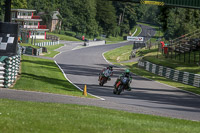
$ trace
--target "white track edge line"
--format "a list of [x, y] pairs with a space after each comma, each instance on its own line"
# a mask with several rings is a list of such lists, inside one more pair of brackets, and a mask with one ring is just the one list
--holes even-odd
[[[56, 61], [54, 61], [55, 63], [59, 68], [62, 72], [65, 78], [78, 89], [81, 91], [83, 91], [81, 88], [76, 85], [71, 81], [70, 81], [64, 72], [62, 68], [58, 65]], [[88, 93], [89, 94], [92, 96], [93, 96], [100, 99], [101, 100], [106, 100], [102, 98], [92, 94]]]

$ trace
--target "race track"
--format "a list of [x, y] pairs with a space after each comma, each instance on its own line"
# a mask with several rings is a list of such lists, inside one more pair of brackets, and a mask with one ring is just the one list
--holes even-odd
[[[0, 98], [19, 100], [25, 101], [48, 102], [70, 104], [76, 104], [96, 106], [113, 109], [122, 110], [126, 111], [131, 112], [156, 115], [189, 120], [195, 120], [200, 121], [200, 96], [194, 95], [176, 88], [172, 87], [153, 81], [143, 78], [139, 76], [133, 75], [133, 80], [131, 84], [132, 90], [131, 92], [126, 91], [119, 95], [114, 95], [112, 92], [113, 86], [116, 79], [123, 71], [123, 68], [114, 67], [114, 74], [111, 81], [110, 81], [102, 87], [98, 85], [98, 74], [104, 67], [108, 66], [108, 64], [102, 55], [104, 52], [126, 45], [132, 44], [132, 42], [119, 43], [119, 44], [104, 45], [77, 49], [76, 48], [80, 46], [80, 42], [71, 42], [61, 41], [66, 45], [63, 47], [58, 49], [61, 53], [54, 58], [58, 64], [63, 70], [69, 80], [82, 89], [83, 89], [86, 84], [87, 86], [88, 93], [98, 96], [106, 100], [96, 99], [82, 98], [70, 96], [38, 92], [34, 92], [0, 88]], [[150, 27], [146, 26], [142, 26], [142, 32], [139, 36], [146, 36], [147, 31]], [[152, 35], [156, 33], [154, 30], [151, 31]], [[150, 38], [145, 38], [145, 41], [149, 39]]]
[[[120, 68], [114, 67], [114, 75], [110, 81], [102, 87], [98, 85], [98, 74], [104, 67], [108, 66], [108, 62], [103, 58], [102, 54], [107, 51], [111, 50], [115, 48], [130, 44], [133, 42], [128, 42], [124, 43], [98, 46], [85, 48], [64, 52], [56, 57], [56, 61], [63, 70], [70, 81], [71, 81], [79, 87], [83, 89], [85, 84], [87, 85], [88, 93], [95, 95], [104, 99], [108, 102], [114, 103], [119, 106], [121, 105], [126, 107], [122, 110], [126, 110], [130, 111], [132, 107], [139, 109], [148, 114], [152, 114], [157, 115], [166, 116], [185, 119], [196, 120], [200, 120], [200, 97], [195, 95], [190, 94], [179, 89], [175, 88], [165, 85], [134, 75], [133, 80], [131, 84], [132, 90], [131, 92], [126, 91], [119, 95], [114, 95], [112, 92], [113, 86], [116, 79], [124, 70]], [[149, 27], [143, 25], [143, 31], [140, 36], [143, 36]]]

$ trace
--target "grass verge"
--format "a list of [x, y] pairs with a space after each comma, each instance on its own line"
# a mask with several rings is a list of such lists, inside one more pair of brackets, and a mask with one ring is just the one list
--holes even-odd
[[[47, 42], [51, 42], [51, 40], [41, 39], [35, 39], [36, 42], [35, 43]], [[30, 45], [32, 40], [33, 44], [34, 42], [34, 38], [33, 41], [30, 37], [29, 42]]]
[[[137, 28], [137, 32], [133, 35], [135, 36], [138, 36], [141, 32], [142, 30], [140, 26], [138, 25], [136, 25], [134, 29], [135, 29]], [[135, 30], [132, 32], [134, 33], [135, 31]]]
[[[146, 49], [140, 49], [137, 53], [138, 56], [144, 56], [143, 58], [148, 61], [153, 63], [156, 64], [172, 68], [172, 69], [181, 70], [179, 71], [184, 71], [197, 74], [200, 74], [200, 68], [198, 64], [194, 64], [193, 59], [194, 57], [192, 56], [193, 54], [192, 52], [191, 56], [191, 63], [188, 62], [188, 57], [189, 57], [188, 53], [185, 55], [187, 58], [185, 63], [183, 57], [184, 57], [183, 53], [180, 58], [180, 60], [179, 61], [179, 56], [177, 56], [175, 60], [174, 56], [171, 60], [170, 56], [169, 58], [164, 58], [166, 57], [159, 52], [156, 52], [159, 50], [156, 48], [154, 48], [150, 50]], [[196, 52], [196, 56], [197, 60], [199, 58], [198, 51]], [[158, 59], [157, 57], [158, 54]]]
[[30, 44], [24, 43], [20, 43], [20, 46], [28, 47], [28, 46], [38, 49], [41, 47]]
[[52, 58], [59, 53], [61, 52], [55, 51], [55, 50], [65, 45], [63, 44], [59, 44], [57, 45], [49, 46], [45, 46], [47, 49], [47, 53], [43, 53], [44, 55], [42, 56], [48, 57], [52, 57]]
[[9, 133], [13, 132], [18, 133], [22, 133], [35, 132], [40, 133], [49, 132], [58, 133], [62, 132], [77, 133], [81, 132], [84, 133], [121, 133], [189, 133], [199, 133], [200, 129], [199, 125], [200, 123], [198, 122], [183, 120], [167, 118], [163, 117], [146, 115], [140, 114], [128, 113], [128, 112], [105, 109], [98, 107], [85, 106], [77, 105], [72, 105], [49, 103], [44, 103], [26, 102], [0, 99], [0, 118], [1, 116], [0, 125], [0, 131], [3, 132]]
[[[60, 70], [54, 62], [55, 61], [50, 60], [27, 56], [22, 56], [21, 67], [21, 76], [20, 78], [12, 88], [14, 89], [23, 90], [35, 91], [52, 93], [59, 94], [64, 94], [69, 95], [82, 97], [82, 92], [66, 80], [64, 76]], [[91, 97], [93, 96], [89, 96], [87, 97]]]
[[64, 35], [53, 33], [48, 32], [47, 34], [51, 35], [55, 35], [55, 36], [59, 37], [60, 40], [73, 41], [81, 41], [78, 39], [70, 36]]
[[122, 47], [118, 48], [117, 48], [113, 50], [111, 51], [113, 52], [107, 52], [104, 54], [107, 59], [111, 62], [117, 62], [129, 60], [129, 56], [130, 56], [133, 45], [129, 45], [125, 46]]
[[[167, 84], [181, 89], [192, 92], [198, 94], [200, 94], [200, 88], [188, 85], [187, 85], [177, 82], [174, 81], [151, 73], [143, 69], [137, 67], [137, 62], [125, 63], [120, 63], [120, 64], [116, 62], [117, 58], [123, 55], [122, 53], [128, 53], [127, 50], [127, 46], [123, 46], [125, 47], [118, 48], [110, 51], [104, 54], [105, 58], [109, 61], [113, 63], [118, 65], [122, 64], [130, 68], [131, 71], [137, 75], [145, 77], [152, 80], [157, 81], [161, 83]], [[176, 63], [173, 65], [176, 69], [187, 70], [185, 71], [189, 70], [194, 72], [199, 70], [200, 68], [198, 67], [191, 67], [187, 66], [184, 67], [177, 62], [172, 62], [171, 60], [167, 60], [164, 58], [163, 60], [155, 58], [157, 54], [156, 49], [147, 50], [149, 49], [143, 49], [140, 55], [145, 56], [144, 59], [148, 59], [151, 62], [162, 65], [167, 66], [169, 66], [169, 64]], [[161, 56], [160, 54], [159, 56]]]

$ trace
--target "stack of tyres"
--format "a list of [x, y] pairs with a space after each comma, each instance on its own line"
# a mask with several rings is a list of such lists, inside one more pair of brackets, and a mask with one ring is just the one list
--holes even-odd
[[4, 87], [7, 88], [11, 86], [15, 81], [17, 78], [19, 72], [20, 62], [20, 55], [15, 55], [17, 56], [8, 57], [5, 61], [5, 68], [4, 83]]
[[32, 55], [33, 55], [33, 48], [31, 47], [26, 47], [25, 54]]

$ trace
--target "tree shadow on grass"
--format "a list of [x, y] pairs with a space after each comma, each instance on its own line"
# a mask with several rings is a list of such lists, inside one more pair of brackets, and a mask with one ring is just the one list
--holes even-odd
[[28, 60], [24, 59], [20, 62], [25, 63], [29, 63], [41, 65], [48, 66], [55, 66], [57, 65], [53, 62], [55, 61], [47, 60]]
[[[32, 83], [35, 82], [40, 81], [40, 83], [42, 82], [45, 84], [41, 84], [41, 90], [43, 87], [47, 87], [44, 85], [51, 84], [49, 85], [53, 87], [52, 88], [61, 89], [65, 91], [80, 91], [77, 88], [70, 83], [68, 81], [55, 78], [52, 77], [40, 76], [33, 74], [26, 73], [22, 73], [22, 77], [26, 79], [29, 79], [27, 78], [33, 79], [32, 82], [31, 84], [30, 82], [30, 87]], [[35, 88], [38, 89], [40, 88]]]

